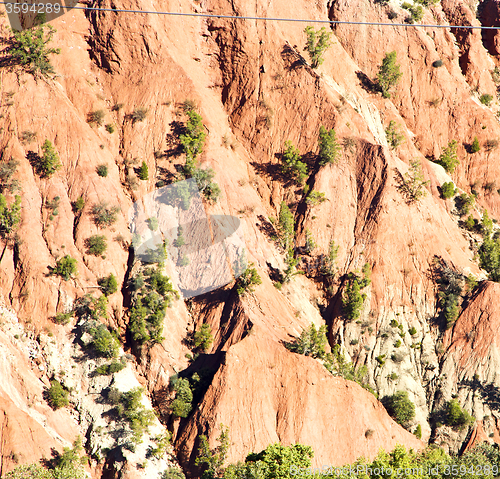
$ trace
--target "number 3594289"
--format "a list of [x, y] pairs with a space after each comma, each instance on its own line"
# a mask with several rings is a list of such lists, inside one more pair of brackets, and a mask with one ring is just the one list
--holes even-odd
[[32, 4], [26, 3], [6, 3], [5, 5], [7, 13], [26, 13], [30, 12], [37, 13], [60, 13], [61, 9], [61, 4], [41, 3], [36, 3]]

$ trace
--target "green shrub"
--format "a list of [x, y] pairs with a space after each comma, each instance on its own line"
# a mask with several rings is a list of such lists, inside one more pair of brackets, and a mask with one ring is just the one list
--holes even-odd
[[317, 246], [317, 245], [312, 234], [309, 229], [306, 229], [305, 234], [305, 250], [306, 254], [311, 254], [313, 251]]
[[218, 198], [220, 197], [221, 191], [219, 186], [213, 179], [215, 175], [215, 171], [211, 168], [201, 168], [195, 167], [192, 173], [192, 177], [196, 180], [198, 191], [202, 194], [205, 199], [213, 203], [217, 202]]
[[58, 381], [52, 379], [50, 388], [48, 391], [48, 401], [51, 408], [55, 410], [68, 405], [69, 403], [68, 397], [69, 393]]
[[243, 272], [237, 279], [236, 286], [237, 284], [237, 293], [239, 296], [243, 296], [248, 293], [253, 293], [255, 290], [255, 286], [262, 284], [262, 281], [253, 263], [250, 263]]
[[131, 116], [132, 116], [133, 123], [138, 122], [143, 122], [146, 117], [148, 113], [148, 108], [144, 107], [138, 107], [136, 108], [135, 108]]
[[139, 168], [138, 175], [139, 179], [143, 180], [144, 181], [148, 180], [149, 176], [148, 166], [147, 165], [145, 161], [143, 161], [141, 167]]
[[107, 328], [104, 324], [99, 324], [97, 327], [93, 328], [89, 331], [92, 337], [92, 345], [96, 351], [99, 356], [110, 358], [116, 358], [118, 355], [120, 345], [117, 339]]
[[110, 207], [106, 202], [102, 201], [93, 206], [92, 213], [94, 218], [94, 222], [97, 226], [102, 227], [110, 226], [116, 222], [118, 213], [120, 212], [120, 208], [116, 206]]
[[443, 199], [447, 199], [451, 198], [455, 195], [456, 189], [454, 183], [450, 181], [451, 182], [445, 182], [441, 187], [441, 196]]
[[466, 193], [462, 193], [462, 194], [455, 198], [455, 204], [457, 211], [460, 216], [464, 216], [469, 214], [470, 210], [475, 204], [475, 199], [473, 195], [467, 195]]
[[419, 160], [415, 160], [410, 162], [410, 168], [404, 175], [402, 181], [399, 186], [399, 189], [407, 199], [409, 203], [418, 202], [421, 198], [426, 196], [427, 192], [425, 187], [430, 181], [425, 181], [421, 165]]
[[394, 381], [400, 378], [399, 377], [394, 371], [393, 373], [391, 373], [388, 377], [389, 379]]
[[476, 153], [480, 151], [481, 148], [480, 145], [479, 141], [477, 137], [474, 137], [473, 143], [471, 145], [471, 151], [472, 153]]
[[74, 213], [80, 213], [83, 209], [85, 206], [85, 201], [83, 197], [81, 196], [79, 196], [77, 200], [72, 203], [72, 208]]
[[64, 325], [68, 324], [73, 314], [72, 312], [67, 312], [69, 313], [59, 313], [55, 315], [54, 320], [55, 323], [60, 325]]
[[96, 368], [96, 373], [100, 375], [111, 375], [118, 372], [122, 370], [126, 367], [126, 365], [125, 361], [114, 361], [110, 363], [102, 365]]
[[285, 173], [300, 184], [303, 184], [307, 176], [307, 165], [301, 161], [301, 156], [299, 150], [289, 141], [285, 141], [285, 150], [282, 156], [282, 161], [283, 163], [282, 168], [284, 173]]
[[437, 162], [449, 173], [453, 173], [459, 163], [457, 156], [457, 152], [458, 144], [456, 140], [453, 140], [449, 142], [447, 147], [443, 149], [443, 151], [438, 161]]
[[107, 132], [111, 134], [114, 133], [115, 129], [115, 126], [112, 124], [106, 124], [105, 127]]
[[490, 106], [493, 99], [494, 98], [493, 95], [489, 94], [482, 94], [480, 98], [480, 102], [483, 104], [487, 106]]
[[185, 479], [185, 476], [181, 469], [178, 468], [173, 466], [169, 466], [162, 474], [160, 478], [161, 479]]
[[108, 166], [104, 164], [100, 164], [96, 169], [97, 173], [100, 177], [107, 177], [108, 175]]
[[199, 114], [192, 110], [187, 111], [188, 120], [185, 126], [186, 132], [179, 137], [183, 150], [186, 155], [186, 165], [185, 169], [188, 174], [192, 173], [191, 169], [194, 168], [196, 159], [203, 150], [205, 140], [207, 135], [202, 120], [202, 118]]
[[37, 165], [37, 169], [41, 177], [48, 178], [61, 168], [61, 165], [59, 161], [59, 157], [52, 144], [49, 140], [45, 140], [45, 141], [42, 147], [43, 154], [39, 160], [39, 164]]
[[470, 425], [474, 422], [474, 418], [466, 411], [462, 409], [456, 399], [453, 399], [447, 403], [446, 410], [446, 423], [453, 428], [462, 429]]
[[326, 331], [326, 326], [322, 325], [317, 330], [314, 324], [311, 324], [310, 327], [302, 331], [300, 337], [291, 343], [285, 343], [285, 345], [290, 351], [320, 359], [325, 359], [326, 355], [325, 348], [327, 344]]
[[10, 181], [12, 177], [16, 172], [19, 164], [19, 161], [11, 157], [9, 160], [0, 163], [0, 193], [5, 189], [7, 189]]
[[500, 244], [498, 238], [491, 238], [489, 236], [485, 237], [483, 242], [479, 249], [480, 267], [486, 270], [489, 274], [489, 278], [493, 281], [500, 282]]
[[104, 118], [106, 114], [104, 110], [101, 109], [99, 110], [90, 111], [87, 117], [87, 121], [88, 123], [93, 125], [102, 126], [104, 119]]
[[409, 330], [409, 334], [412, 336], [416, 335], [417, 334], [417, 330], [416, 328], [412, 326]]
[[15, 196], [15, 202], [8, 207], [6, 197], [0, 193], [0, 237], [5, 238], [15, 231], [18, 226], [20, 222], [21, 216], [21, 197], [18, 195]]
[[282, 247], [287, 251], [293, 246], [295, 235], [295, 222], [294, 217], [290, 210], [283, 200], [280, 206], [280, 210], [278, 224], [277, 228], [280, 242]]
[[15, 63], [19, 65], [26, 71], [34, 75], [41, 75], [47, 77], [55, 73], [49, 59], [49, 55], [60, 53], [60, 49], [48, 48], [47, 45], [51, 41], [56, 30], [49, 25], [45, 25], [13, 32], [13, 38], [8, 52]]
[[391, 120], [388, 127], [385, 131], [387, 138], [387, 140], [392, 149], [395, 149], [404, 142], [404, 135], [400, 131], [400, 125], [397, 125], [395, 121]]
[[401, 340], [398, 339], [394, 345], [395, 348], [399, 348], [400, 347], [402, 343]]
[[328, 31], [324, 26], [319, 30], [315, 30], [312, 26], [307, 26], [304, 31], [307, 36], [306, 48], [309, 54], [311, 61], [311, 67], [314, 69], [319, 67], [324, 61], [323, 55], [326, 50], [331, 46], [330, 39], [332, 32]]
[[400, 66], [396, 63], [397, 55], [396, 51], [389, 52], [391, 53], [386, 53], [381, 65], [379, 68], [379, 72], [377, 76], [378, 84], [383, 94], [384, 98], [390, 98], [390, 90], [398, 83], [400, 78], [403, 75], [400, 71]]
[[414, 432], [414, 435], [419, 439], [421, 439], [422, 435], [422, 429], [420, 424], [418, 424]]
[[415, 405], [408, 397], [408, 393], [405, 391], [398, 391], [394, 394], [386, 397], [382, 399], [382, 403], [391, 417], [397, 422], [404, 427], [408, 427], [408, 425], [413, 419], [415, 415]]
[[107, 248], [107, 243], [105, 235], [93, 235], [85, 240], [85, 245], [87, 249], [87, 254], [97, 256], [101, 256], [105, 252]]
[[184, 378], [177, 378], [171, 381], [171, 388], [176, 392], [175, 399], [171, 402], [170, 408], [174, 417], [179, 417], [183, 418], [187, 418], [192, 409], [193, 394], [190, 385], [189, 380]]
[[327, 130], [324, 126], [321, 126], [319, 132], [319, 138], [318, 142], [319, 150], [319, 163], [321, 166], [330, 163], [336, 163], [340, 151], [340, 147], [337, 141], [336, 137], [336, 133], [334, 129]]
[[442, 63], [444, 62], [440, 59], [437, 60], [432, 63], [432, 65], [435, 69], [436, 68], [442, 67], [444, 63]]
[[102, 292], [105, 296], [109, 296], [115, 293], [118, 289], [118, 285], [116, 277], [111, 273], [111, 274], [106, 277], [99, 278], [98, 280], [98, 284]]
[[146, 224], [147, 223], [149, 229], [152, 231], [156, 231], [158, 228], [158, 221], [157, 217], [151, 217], [146, 220]]
[[56, 262], [56, 266], [53, 270], [52, 273], [60, 276], [67, 281], [72, 278], [76, 274], [77, 270], [76, 266], [77, 264], [77, 260], [68, 255], [66, 255], [60, 259]]
[[325, 193], [317, 191], [314, 191], [310, 192], [306, 199], [306, 203], [311, 206], [315, 206], [322, 203], [326, 200]]
[[358, 273], [349, 273], [346, 285], [342, 297], [342, 310], [345, 317], [349, 320], [358, 319], [361, 313], [361, 309], [366, 298], [366, 293], [361, 293], [361, 289], [369, 285], [371, 281], [370, 276], [371, 271], [370, 266], [367, 262], [363, 268], [363, 279]]
[[336, 275], [337, 271], [337, 258], [339, 246], [335, 245], [334, 240], [330, 240], [329, 244], [328, 253], [323, 259], [321, 267], [321, 273], [331, 278], [332, 278]]
[[208, 350], [213, 342], [213, 337], [211, 333], [211, 327], [207, 324], [203, 324], [199, 330], [194, 333], [193, 340], [194, 347], [197, 349], [201, 349], [204, 352]]
[[221, 424], [220, 425], [221, 434], [217, 439], [219, 444], [214, 450], [210, 449], [208, 438], [204, 435], [200, 435], [200, 444], [198, 450], [198, 454], [195, 461], [195, 465], [198, 466], [205, 464], [206, 468], [202, 475], [202, 478], [221, 478], [224, 474], [223, 466], [226, 459], [227, 452], [229, 448], [229, 443], [228, 428]]
[[412, 24], [421, 21], [423, 17], [424, 13], [424, 12], [423, 8], [419, 5], [414, 5], [407, 3], [409, 2], [405, 2], [400, 6], [405, 9], [406, 9], [410, 12], [410, 16], [406, 18], [406, 22]]

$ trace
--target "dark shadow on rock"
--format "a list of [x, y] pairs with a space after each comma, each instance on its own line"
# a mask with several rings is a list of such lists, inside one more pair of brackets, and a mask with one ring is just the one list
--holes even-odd
[[360, 82], [361, 87], [366, 91], [370, 93], [376, 93], [380, 92], [380, 89], [377, 83], [371, 80], [364, 72], [360, 71], [355, 71], [357, 77]]

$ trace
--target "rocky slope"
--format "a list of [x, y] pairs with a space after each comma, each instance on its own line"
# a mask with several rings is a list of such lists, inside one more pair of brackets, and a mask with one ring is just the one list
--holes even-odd
[[[342, 464], [400, 443], [419, 449], [431, 438], [455, 452], [476, 438], [498, 441], [496, 351], [497, 284], [485, 281], [466, 298], [454, 327], [444, 332], [439, 324], [438, 287], [435, 274], [437, 256], [459, 273], [486, 280], [487, 274], [479, 269], [471, 234], [461, 228], [451, 202], [440, 199], [438, 186], [452, 179], [461, 191], [477, 190], [476, 219], [485, 207], [494, 219], [500, 212], [496, 187], [483, 188], [498, 178], [497, 149], [468, 153], [474, 136], [483, 144], [500, 137], [496, 98], [489, 108], [479, 101], [480, 94], [497, 92], [491, 72], [497, 63], [496, 38], [473, 31], [407, 27], [334, 26], [332, 44], [320, 69], [310, 69], [305, 50], [304, 24], [133, 14], [73, 10], [52, 22], [57, 30], [53, 42], [62, 52], [51, 59], [58, 76], [50, 81], [2, 68], [1, 138], [2, 162], [12, 156], [20, 161], [16, 176], [22, 188], [22, 219], [14, 247], [7, 248], [0, 263], [2, 360], [0, 452], [2, 473], [69, 445], [79, 433], [85, 439], [93, 477], [149, 477], [175, 460], [195, 476], [194, 461], [201, 433], [215, 446], [221, 422], [230, 429], [229, 461], [235, 461], [274, 442], [309, 444], [315, 451], [314, 465]], [[233, 283], [188, 301], [175, 300], [166, 313], [162, 343], [138, 349], [127, 329], [131, 296], [127, 283], [137, 272], [128, 222], [131, 205], [155, 189], [158, 181], [170, 183], [185, 160], [178, 152], [178, 127], [187, 120], [181, 106], [186, 99], [195, 101], [209, 135], [200, 162], [214, 169], [222, 194], [217, 204], [205, 204], [209, 213], [240, 216], [250, 262], [254, 262], [263, 282], [253, 293], [239, 298]], [[353, 1], [311, 2], [276, 0], [272, 3], [216, 0], [163, 2], [123, 1], [120, 8], [277, 17], [293, 17], [400, 23], [408, 13], [395, 2]], [[106, 322], [118, 330], [125, 351], [131, 354], [124, 371], [97, 381], [90, 372], [98, 363], [85, 356], [77, 321], [55, 326], [49, 318], [71, 309], [76, 299], [97, 289], [97, 279], [113, 272], [121, 287], [110, 298]], [[393, 421], [373, 395], [353, 383], [331, 375], [317, 360], [292, 353], [283, 346], [311, 324], [327, 324], [330, 345], [341, 344], [343, 354], [368, 368], [368, 380], [381, 397], [405, 389], [417, 408], [411, 430], [420, 423], [423, 443]], [[160, 418], [138, 450], [123, 457], [103, 450], [116, 424], [100, 416], [110, 408], [93, 399], [110, 385], [141, 383]], [[338, 273], [334, 282], [325, 285], [313, 266], [278, 289], [273, 286], [277, 270], [285, 270], [284, 253], [271, 237], [275, 232], [269, 218], [276, 218], [283, 200], [295, 214], [297, 244], [303, 246], [308, 229], [318, 245], [311, 256], [302, 258], [303, 265], [326, 253], [331, 239], [338, 245]], [[185, 419], [171, 418], [169, 377], [184, 370], [187, 376], [206, 369], [210, 379], [192, 413]], [[287, 140], [293, 142], [310, 162], [309, 188], [326, 194], [327, 201], [313, 207], [306, 205], [302, 188], [287, 181], [280, 172], [279, 157]], [[492, 2], [484, 2], [477, 17], [467, 2], [442, 0], [441, 4], [425, 10], [424, 23], [494, 24], [498, 15]], [[346, 321], [340, 302], [348, 274], [367, 262], [372, 266], [372, 280], [358, 321]], [[473, 431], [436, 428], [428, 416], [456, 394], [460, 403], [480, 421]], [[396, 51], [403, 75], [390, 100], [368, 89], [386, 52]], [[428, 193], [420, 202], [409, 204], [397, 186], [414, 158], [422, 162]], [[28, 161], [30, 151], [40, 153], [44, 139], [52, 140], [64, 167], [51, 178], [41, 180]], [[338, 163], [315, 167], [319, 126], [334, 128], [343, 147]], [[205, 323], [210, 325], [215, 340], [210, 349], [190, 365], [186, 337]], [[71, 407], [52, 412], [41, 395], [54, 376], [70, 389]], [[168, 428], [173, 434], [173, 448], [161, 461], [143, 463], [150, 438]], [[90, 209], [101, 200], [120, 207], [118, 221], [107, 229], [95, 226]], [[452, 177], [433, 161], [452, 138], [458, 140], [460, 164]], [[78, 277], [69, 282], [47, 273], [65, 253], [78, 260]], [[93, 234], [105, 235], [109, 244], [104, 258], [88, 255], [85, 240]], [[388, 145], [385, 130], [392, 119], [401, 126], [406, 141], [395, 150]], [[96, 109], [107, 112], [102, 126], [88, 124], [87, 115]], [[149, 167], [149, 180], [138, 180], [134, 171], [144, 160]], [[144, 121], [134, 121], [130, 114], [140, 106], [149, 109]], [[58, 195], [58, 215], [52, 215], [44, 205]], [[75, 213], [71, 206], [81, 195], [86, 201], [82, 213]], [[20, 444], [19, 431], [32, 430], [30, 443]], [[97, 165], [108, 164], [108, 177], [97, 176]], [[21, 141], [27, 130], [38, 133], [34, 142]], [[109, 9], [114, 3], [100, 0], [91, 4]], [[10, 36], [3, 16], [2, 38]], [[116, 132], [108, 133], [103, 124], [114, 124]], [[30, 360], [31, 349], [41, 352]], [[443, 67], [431, 66], [441, 58]]]

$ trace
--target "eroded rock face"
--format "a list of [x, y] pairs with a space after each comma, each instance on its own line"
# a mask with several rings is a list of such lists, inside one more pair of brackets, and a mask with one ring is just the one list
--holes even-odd
[[[69, 445], [78, 433], [85, 437], [98, 410], [79, 402], [79, 426], [67, 410], [53, 413], [39, 395], [62, 364], [69, 326], [53, 326], [49, 318], [70, 308], [75, 299], [97, 286], [97, 279], [113, 272], [122, 288], [110, 298], [107, 322], [118, 329], [127, 348], [131, 344], [126, 332], [130, 294], [126, 283], [136, 272], [127, 221], [128, 208], [154, 189], [157, 180], [171, 181], [185, 162], [177, 147], [184, 99], [195, 99], [209, 134], [200, 164], [214, 168], [223, 194], [217, 205], [207, 205], [208, 213], [240, 216], [250, 261], [254, 262], [263, 282], [253, 294], [239, 299], [232, 284], [189, 302], [174, 301], [165, 318], [163, 342], [150, 348], [133, 347], [135, 379], [150, 393], [162, 420], [174, 431], [176, 449], [182, 464], [192, 469], [199, 433], [206, 433], [214, 445], [221, 422], [230, 428], [232, 462], [275, 442], [309, 444], [315, 451], [315, 465], [343, 464], [363, 455], [369, 457], [400, 442], [417, 449], [424, 444], [392, 421], [374, 397], [357, 385], [332, 376], [318, 361], [288, 352], [283, 345], [311, 324], [328, 324], [330, 344], [337, 344], [358, 365], [367, 364], [369, 382], [382, 396], [406, 389], [417, 408], [414, 426], [421, 423], [424, 441], [431, 436], [428, 414], [458, 393], [459, 402], [482, 421], [470, 441], [499, 440], [497, 411], [493, 401], [497, 386], [496, 306], [497, 284], [484, 283], [469, 301], [453, 328], [445, 333], [442, 352], [437, 346], [442, 334], [432, 321], [439, 313], [436, 284], [431, 274], [434, 256], [442, 257], [459, 272], [484, 279], [469, 243], [474, 238], [460, 227], [451, 202], [440, 199], [438, 187], [451, 179], [465, 192], [478, 180], [477, 217], [484, 206], [495, 219], [500, 212], [499, 196], [480, 186], [495, 181], [500, 173], [496, 150], [483, 147], [486, 141], [500, 136], [495, 110], [479, 104], [479, 94], [496, 92], [489, 72], [495, 65], [487, 53], [496, 54], [496, 37], [487, 41], [477, 31], [452, 33], [443, 29], [336, 26], [334, 41], [318, 71], [309, 68], [302, 24], [231, 22], [222, 19], [176, 18], [73, 11], [53, 22], [58, 31], [53, 41], [63, 52], [52, 60], [60, 77], [48, 83], [6, 72], [2, 80], [5, 89], [17, 92], [0, 122], [7, 139], [3, 158], [18, 157], [24, 208], [17, 246], [6, 249], [0, 267], [0, 290], [39, 346], [43, 342], [53, 359], [41, 356], [35, 368], [22, 358], [13, 365], [21, 346], [10, 337], [1, 337], [5, 356], [0, 379], [3, 414], [2, 472], [14, 467], [21, 429], [34, 431], [20, 462], [33, 462], [53, 446]], [[386, 22], [389, 9], [369, 1], [314, 2], [277, 0], [271, 4], [219, 0], [196, 6], [183, 2], [170, 8], [229, 14], [308, 18]], [[318, 244], [312, 255], [302, 257], [302, 263], [314, 263], [333, 239], [339, 247], [336, 278], [325, 285], [314, 266], [278, 290], [273, 285], [279, 270], [285, 270], [284, 253], [271, 237], [277, 233], [268, 218], [277, 218], [282, 200], [295, 212], [297, 245], [302, 246], [308, 229]], [[169, 377], [187, 368], [185, 337], [204, 322], [211, 326], [215, 344], [190, 369], [209, 365], [215, 375], [191, 417], [171, 424]], [[297, 145], [310, 167], [309, 189], [325, 193], [327, 201], [308, 207], [301, 187], [283, 177], [279, 159], [287, 139]], [[361, 268], [366, 261], [372, 266], [372, 280], [359, 319], [348, 323], [342, 315], [341, 299], [347, 273]], [[26, 155], [42, 143], [22, 144], [16, 132], [37, 130], [39, 140], [52, 139], [64, 168], [48, 181], [36, 177]], [[390, 101], [368, 88], [385, 53], [396, 49], [403, 76]], [[428, 193], [419, 203], [409, 204], [397, 185], [415, 157], [422, 162]], [[426, 10], [424, 21], [479, 23], [466, 2], [442, 0], [441, 5]], [[316, 159], [319, 126], [335, 129], [342, 150], [336, 163], [318, 167]], [[460, 164], [452, 177], [424, 157], [437, 157], [452, 138], [458, 140]], [[110, 228], [97, 228], [89, 211], [99, 200], [121, 207], [118, 221]], [[47, 273], [64, 253], [78, 259], [78, 280], [66, 282]], [[104, 465], [103, 476], [145, 477], [133, 461]], [[93, 234], [104, 234], [109, 242], [105, 259], [86, 253], [85, 240]], [[116, 126], [115, 135], [86, 123], [88, 112], [104, 108], [107, 122]], [[391, 120], [399, 124], [406, 141], [396, 151], [388, 147], [385, 130]], [[466, 434], [443, 430], [435, 439], [455, 451], [462, 446]], [[133, 170], [144, 160], [149, 165], [150, 179], [138, 181]], [[495, 23], [494, 2], [485, 2], [482, 23]], [[44, 204], [59, 195], [59, 214], [50, 219]], [[150, 110], [143, 122], [133, 122], [128, 115], [142, 105]], [[81, 214], [74, 214], [71, 205], [81, 194], [87, 203]], [[54, 339], [35, 340], [44, 327], [54, 327]], [[470, 155], [466, 148], [477, 135], [483, 149]], [[109, 164], [109, 177], [99, 177], [94, 170], [101, 163]], [[36, 415], [29, 413], [24, 398], [37, 397]], [[98, 478], [102, 471], [93, 463], [92, 473]], [[400, 21], [407, 13], [395, 6]], [[131, 8], [143, 8], [142, 2], [131, 2]], [[63, 430], [52, 424], [59, 417]], [[440, 58], [444, 67], [431, 66]]]

